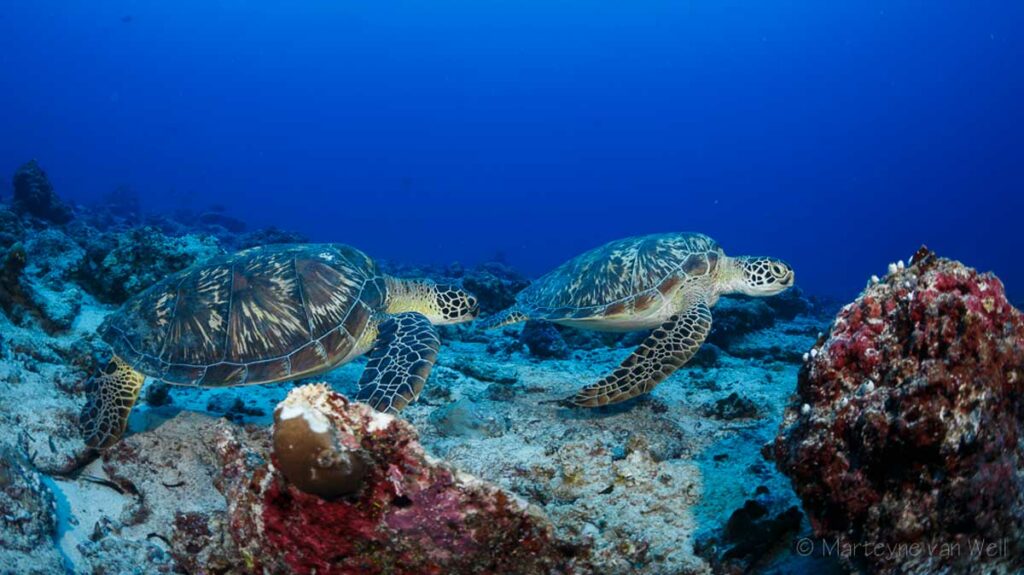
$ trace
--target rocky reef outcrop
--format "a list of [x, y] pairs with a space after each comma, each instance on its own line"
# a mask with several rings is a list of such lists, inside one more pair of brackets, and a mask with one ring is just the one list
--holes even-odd
[[532, 356], [542, 359], [564, 359], [570, 356], [571, 350], [555, 325], [548, 322], [538, 321], [528, 321], [524, 325], [520, 334], [519, 341], [526, 346]]
[[1018, 573], [1024, 565], [1021, 543], [1024, 507], [1024, 318], [1006, 299], [1003, 286], [997, 277], [936, 256], [923, 247], [908, 266], [893, 264], [887, 277], [874, 280], [855, 301], [842, 309], [827, 334], [813, 347], [799, 376], [797, 392], [773, 446], [778, 468], [790, 477], [815, 530], [827, 552], [840, 555], [850, 566], [880, 573]]
[[60, 199], [54, 191], [47, 175], [34, 159], [20, 167], [13, 177], [13, 195], [12, 206], [15, 212], [21, 214], [28, 214], [56, 224], [64, 224], [71, 220], [73, 215], [71, 208]]
[[89, 274], [97, 295], [104, 300], [119, 303], [150, 286], [170, 274], [223, 253], [217, 241], [209, 236], [192, 234], [176, 237], [170, 237], [151, 227], [132, 228], [126, 233], [116, 235], [113, 246], [101, 260], [91, 266]]
[[351, 574], [394, 573], [550, 573], [587, 572], [583, 551], [557, 539], [550, 523], [537, 510], [504, 491], [454, 470], [426, 456], [410, 423], [351, 402], [322, 384], [297, 388], [277, 407], [269, 466], [227, 428], [216, 438], [215, 448], [224, 468], [222, 487], [229, 506], [230, 530], [244, 557], [258, 570], [270, 572]]
[[514, 304], [516, 294], [529, 285], [530, 281], [524, 276], [503, 263], [497, 262], [488, 262], [470, 269], [463, 277], [463, 286], [477, 296], [482, 314], [489, 314], [498, 312]]

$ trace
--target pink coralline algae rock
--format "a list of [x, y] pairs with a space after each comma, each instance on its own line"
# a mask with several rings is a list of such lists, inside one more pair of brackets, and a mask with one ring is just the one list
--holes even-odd
[[[455, 471], [425, 455], [412, 425], [348, 400], [323, 385], [309, 385], [294, 389], [275, 411], [275, 427], [269, 466], [235, 430], [224, 425], [217, 436], [216, 450], [223, 466], [221, 486], [229, 505], [230, 530], [249, 568], [254, 572], [313, 574], [505, 574], [590, 573], [586, 549], [560, 542], [548, 521], [537, 511], [495, 487]], [[321, 478], [326, 475], [339, 483], [334, 491]], [[317, 469], [308, 473], [300, 469], [303, 460]]]
[[800, 374], [796, 398], [787, 410], [773, 449], [778, 468], [791, 478], [826, 552], [840, 555], [851, 566], [881, 573], [1018, 573], [1024, 564], [1021, 546], [1024, 517], [1024, 319], [1007, 301], [1002, 283], [990, 273], [981, 274], [961, 263], [939, 258], [923, 247], [905, 269], [902, 263], [890, 267], [890, 275], [866, 288], [858, 299], [841, 310], [828, 335], [819, 339]]

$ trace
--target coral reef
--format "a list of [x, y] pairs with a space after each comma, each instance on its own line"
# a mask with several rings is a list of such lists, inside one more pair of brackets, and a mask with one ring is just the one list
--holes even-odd
[[565, 359], [569, 357], [571, 351], [561, 334], [554, 325], [548, 322], [536, 321], [529, 321], [523, 326], [520, 336], [520, 340], [527, 348], [532, 356], [542, 359]]
[[139, 221], [142, 216], [142, 209], [139, 195], [132, 187], [125, 185], [120, 185], [104, 195], [102, 203], [102, 213], [109, 214], [122, 219], [127, 222], [133, 223]]
[[23, 245], [19, 243], [13, 245], [7, 250], [3, 252], [2, 263], [0, 270], [0, 305], [3, 305], [3, 311], [8, 315], [16, 313], [15, 306], [23, 303], [26, 299], [21, 282], [22, 274], [27, 264], [27, 255]]
[[[540, 324], [488, 333], [461, 325], [441, 329], [444, 348], [419, 401], [402, 411], [402, 419], [360, 436], [361, 478], [336, 466], [345, 460], [330, 455], [356, 434], [337, 434], [336, 422], [384, 423], [349, 405], [343, 411], [350, 419], [331, 420], [331, 441], [297, 454], [292, 471], [281, 447], [272, 458], [272, 415], [293, 384], [208, 389], [147, 383], [124, 440], [96, 458], [83, 445], [76, 423], [83, 381], [110, 353], [94, 334], [117, 303], [158, 276], [227, 251], [268, 243], [305, 241], [300, 235], [275, 229], [237, 232], [198, 220], [203, 210], [173, 214], [144, 213], [127, 188], [118, 191], [114, 210], [75, 206], [73, 218], [62, 225], [0, 206], [0, 409], [1, 447], [23, 455], [15, 478], [18, 486], [42, 483], [44, 490], [19, 491], [19, 503], [2, 502], [3, 514], [21, 504], [40, 511], [30, 524], [42, 526], [37, 547], [11, 546], [0, 555], [0, 573], [179, 573], [242, 573], [264, 560], [288, 567], [281, 550], [293, 544], [338, 543], [340, 519], [367, 517], [394, 521], [369, 535], [377, 556], [426, 561], [415, 550], [441, 519], [451, 537], [434, 546], [444, 551], [471, 542], [465, 559], [442, 557], [455, 573], [460, 569], [505, 573], [568, 571], [652, 575], [771, 569], [789, 573], [792, 515], [786, 512], [798, 502], [786, 477], [765, 463], [759, 448], [775, 434], [804, 353], [827, 326], [818, 315], [820, 304], [801, 298], [770, 308], [770, 325], [763, 309], [745, 310], [745, 300], [725, 306], [759, 321], [736, 322], [722, 348], [706, 343], [697, 357], [654, 392], [629, 404], [585, 413], [560, 407], [556, 402], [617, 366], [645, 334], [604, 334]], [[390, 273], [457, 280], [479, 292], [484, 310], [504, 308], [527, 281], [503, 263], [474, 266], [389, 266]], [[312, 455], [314, 464], [353, 479], [348, 494], [325, 492], [327, 499], [298, 489]], [[354, 362], [324, 375], [332, 389], [354, 394], [363, 365]], [[28, 522], [0, 523], [0, 539], [17, 542]], [[237, 546], [234, 537], [257, 525], [274, 527]], [[490, 537], [499, 563], [482, 560], [481, 541]], [[482, 524], [487, 528], [467, 539], [465, 529]], [[447, 465], [469, 472], [488, 484], [470, 480]], [[493, 530], [516, 521], [505, 536]]]
[[[472, 293], [477, 296], [481, 312], [485, 314], [490, 314], [505, 309], [515, 303], [515, 295], [530, 284], [529, 280], [506, 265], [498, 262], [487, 262], [472, 269], [463, 276], [463, 286]], [[447, 272], [452, 273], [452, 269], [448, 268]]]
[[51, 541], [56, 535], [56, 503], [52, 492], [44, 483], [41, 476], [30, 464], [24, 454], [10, 447], [2, 447], [0, 451], [0, 572], [42, 574], [59, 572], [63, 571], [62, 559]]
[[798, 286], [793, 286], [792, 288], [773, 297], [760, 300], [766, 303], [774, 312], [777, 319], [786, 320], [791, 320], [801, 315], [809, 315], [814, 313], [823, 306], [806, 297], [803, 290]]
[[230, 246], [232, 250], [239, 250], [264, 245], [272, 244], [305, 243], [309, 241], [307, 237], [301, 234], [294, 232], [282, 230], [275, 227], [257, 229], [238, 236], [231, 236], [228, 238], [221, 238], [221, 242], [226, 246]]
[[89, 275], [93, 280], [97, 296], [106, 301], [118, 303], [148, 287], [168, 275], [222, 253], [217, 241], [209, 236], [191, 234], [177, 237], [166, 236], [152, 227], [135, 228], [124, 234], [118, 234], [116, 244], [99, 263], [97, 269], [90, 270]]
[[28, 239], [25, 245], [26, 272], [21, 281], [22, 291], [26, 298], [26, 307], [43, 320], [43, 326], [50, 331], [68, 330], [83, 305], [84, 292], [70, 280], [77, 271], [85, 257], [85, 252], [70, 238], [59, 230], [45, 228]]
[[25, 230], [23, 225], [18, 215], [5, 206], [0, 205], [0, 248], [7, 248], [20, 241], [24, 238]]
[[21, 214], [28, 214], [58, 224], [64, 224], [71, 220], [73, 214], [71, 208], [64, 203], [56, 194], [46, 174], [34, 159], [20, 167], [13, 177], [13, 195], [12, 206], [15, 212]]
[[239, 219], [222, 212], [214, 211], [201, 214], [198, 218], [198, 223], [205, 227], [214, 229], [219, 228], [235, 234], [239, 234], [246, 231], [247, 227], [246, 223]]
[[[267, 467], [225, 427], [216, 440], [216, 450], [224, 467], [223, 489], [229, 503], [231, 533], [254, 570], [299, 573], [528, 573], [585, 572], [585, 550], [565, 545], [556, 538], [550, 524], [540, 514], [504, 491], [459, 473], [429, 459], [420, 446], [414, 429], [403, 421], [350, 402], [321, 384], [294, 389], [277, 411], [277, 424], [298, 422], [298, 426], [276, 431], [271, 466]], [[298, 470], [303, 460], [321, 469], [331, 469], [344, 488], [329, 494], [337, 498], [326, 500], [301, 488], [323, 493], [329, 486]], [[282, 434], [302, 445], [294, 452], [282, 452]]]
[[838, 314], [829, 333], [818, 340], [800, 373], [797, 391], [773, 448], [778, 467], [791, 478], [818, 535], [838, 541], [850, 566], [880, 573], [1012, 573], [1024, 567], [1020, 544], [1024, 515], [1024, 320], [1005, 298], [1003, 285], [996, 277], [938, 257], [922, 247], [909, 266], [894, 263], [885, 279], [874, 281]]
[[775, 310], [766, 303], [774, 298], [722, 298], [715, 307], [711, 332], [706, 341], [727, 350], [734, 341], [749, 333], [769, 328], [774, 325], [776, 318]]

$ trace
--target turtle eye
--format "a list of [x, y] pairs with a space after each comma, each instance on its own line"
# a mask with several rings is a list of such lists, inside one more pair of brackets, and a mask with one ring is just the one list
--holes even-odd
[[777, 277], [784, 277], [786, 274], [786, 270], [784, 266], [778, 263], [773, 263], [771, 266], [772, 273]]

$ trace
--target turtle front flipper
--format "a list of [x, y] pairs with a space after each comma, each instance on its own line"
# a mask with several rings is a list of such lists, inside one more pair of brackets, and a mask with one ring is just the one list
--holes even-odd
[[86, 384], [87, 401], [80, 414], [79, 421], [85, 442], [90, 447], [101, 449], [111, 446], [121, 437], [126, 427], [129, 414], [136, 401], [145, 378], [143, 374], [136, 371], [115, 355], [102, 371], [91, 378]]
[[482, 329], [489, 330], [529, 320], [529, 316], [516, 305], [486, 318], [480, 322]]
[[595, 407], [621, 402], [650, 391], [693, 357], [709, 333], [712, 319], [709, 307], [704, 301], [698, 301], [682, 312], [671, 317], [651, 334], [615, 371], [597, 383], [585, 387], [570, 400], [572, 404], [585, 407]]
[[382, 412], [397, 413], [418, 397], [437, 357], [440, 346], [440, 339], [435, 329], [426, 316], [416, 312], [405, 312], [388, 317], [380, 323], [376, 343], [368, 355], [369, 360], [360, 381], [356, 400], [365, 403]]

